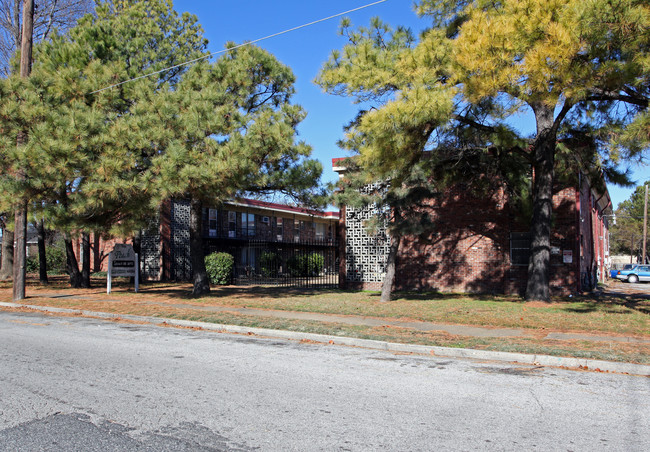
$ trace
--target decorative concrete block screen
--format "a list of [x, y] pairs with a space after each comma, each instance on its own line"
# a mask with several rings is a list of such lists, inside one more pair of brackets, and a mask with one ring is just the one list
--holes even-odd
[[[387, 206], [374, 204], [361, 209], [347, 207], [345, 211], [347, 282], [382, 282], [385, 275], [386, 267], [390, 244], [390, 238], [387, 233], [386, 226], [390, 210]], [[366, 221], [374, 217], [379, 217], [380, 225], [374, 235], [369, 234], [366, 228]], [[367, 194], [377, 191], [381, 189], [379, 184], [373, 184], [366, 187], [361, 191]]]
[[160, 230], [160, 219], [158, 215], [156, 218], [150, 222], [152, 223], [143, 232], [141, 246], [141, 255], [140, 259], [142, 263], [143, 277], [156, 280], [160, 278], [160, 274], [161, 270], [160, 266], [161, 250], [160, 243], [161, 239]]
[[190, 220], [190, 205], [189, 201], [183, 200], [173, 200], [171, 204], [171, 262], [172, 266], [171, 271], [171, 275], [172, 279], [181, 280], [187, 280], [191, 279], [192, 274], [190, 252], [189, 241], [190, 243], [190, 232], [189, 228]]

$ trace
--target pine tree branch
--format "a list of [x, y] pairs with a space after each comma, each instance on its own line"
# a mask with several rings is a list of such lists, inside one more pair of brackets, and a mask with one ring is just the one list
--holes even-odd
[[456, 120], [471, 127], [484, 132], [491, 133], [496, 133], [497, 129], [493, 127], [482, 124], [466, 116], [458, 114], [454, 114], [452, 117]]
[[648, 108], [649, 104], [648, 98], [636, 92], [630, 88], [624, 89], [627, 94], [617, 93], [605, 91], [606, 90], [593, 89], [591, 94], [584, 99], [587, 101], [599, 102], [610, 101], [620, 101], [644, 108]]

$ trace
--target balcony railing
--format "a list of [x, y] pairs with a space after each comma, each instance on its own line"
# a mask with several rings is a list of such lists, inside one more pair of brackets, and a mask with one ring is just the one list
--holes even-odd
[[249, 240], [276, 243], [287, 243], [300, 244], [305, 243], [324, 246], [333, 246], [337, 244], [336, 240], [328, 234], [317, 234], [312, 231], [301, 231], [298, 235], [293, 232], [290, 234], [282, 234], [277, 231], [243, 228], [237, 228], [228, 230], [216, 229], [204, 231], [204, 238], [211, 239]]

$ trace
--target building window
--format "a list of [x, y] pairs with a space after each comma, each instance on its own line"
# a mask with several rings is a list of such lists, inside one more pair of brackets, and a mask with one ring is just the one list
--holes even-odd
[[326, 223], [315, 223], [315, 236], [316, 240], [325, 240], [326, 227]]
[[531, 242], [530, 233], [516, 232], [510, 233], [510, 251], [511, 265], [528, 265], [530, 254], [530, 244]]
[[255, 236], [255, 215], [250, 213], [241, 213], [242, 225], [242, 231], [244, 235], [251, 236]]
[[231, 238], [236, 238], [237, 234], [236, 232], [237, 228], [236, 223], [236, 213], [229, 210], [228, 215], [228, 237]]
[[208, 214], [208, 227], [209, 237], [217, 237], [217, 209], [209, 209]]
[[240, 251], [240, 265], [239, 272], [241, 276], [251, 277], [255, 275], [256, 264], [257, 260], [257, 249], [250, 247], [243, 247]]
[[283, 218], [279, 217], [275, 219], [275, 223], [276, 221], [275, 228], [277, 239], [278, 241], [282, 241], [283, 235]]

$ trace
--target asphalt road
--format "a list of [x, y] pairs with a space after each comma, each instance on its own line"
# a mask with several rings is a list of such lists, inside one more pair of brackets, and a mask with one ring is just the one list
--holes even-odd
[[334, 346], [74, 318], [0, 312], [0, 450], [23, 451], [173, 451], [196, 450], [237, 451], [422, 451], [443, 450], [650, 451], [650, 378], [407, 355]]
[[650, 299], [650, 282], [631, 283], [620, 281], [610, 281], [607, 288], [603, 291], [606, 294], [621, 296], [631, 296]]

